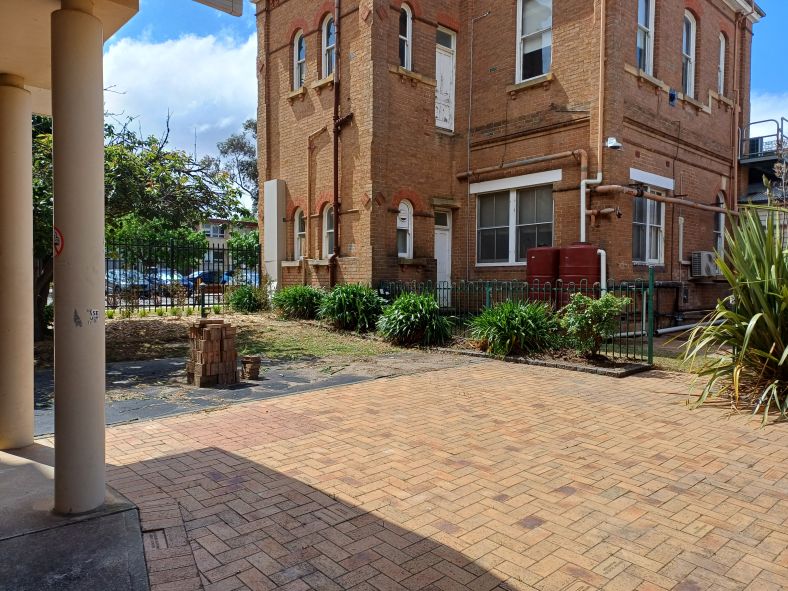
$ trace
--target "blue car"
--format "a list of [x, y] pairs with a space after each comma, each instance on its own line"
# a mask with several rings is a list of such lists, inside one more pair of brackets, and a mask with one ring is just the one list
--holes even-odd
[[195, 292], [197, 283], [208, 286], [226, 285], [232, 279], [232, 272], [227, 271], [223, 272], [216, 270], [203, 270], [196, 271], [182, 278], [181, 283], [187, 290], [190, 295]]

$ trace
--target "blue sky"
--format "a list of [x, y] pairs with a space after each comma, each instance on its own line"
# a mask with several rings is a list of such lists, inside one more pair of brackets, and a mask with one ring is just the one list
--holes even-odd
[[[135, 116], [143, 133], [160, 135], [170, 110], [171, 143], [178, 148], [193, 150], [196, 129], [198, 153], [215, 153], [217, 142], [239, 129], [243, 120], [256, 115], [255, 34], [254, 6], [246, 2], [244, 17], [236, 18], [190, 0], [141, 0], [139, 13], [107, 45], [105, 55], [105, 84], [114, 90], [105, 95], [109, 112]], [[767, 15], [756, 27], [753, 51], [752, 86], [753, 120], [788, 116], [788, 67], [783, 59], [775, 57], [786, 52], [785, 34], [788, 29], [788, 0], [759, 0]]]

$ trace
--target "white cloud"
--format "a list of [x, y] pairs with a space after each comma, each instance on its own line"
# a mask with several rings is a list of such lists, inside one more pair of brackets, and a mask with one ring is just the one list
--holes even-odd
[[[777, 93], [759, 92], [752, 92], [751, 99], [751, 122], [762, 121], [771, 119], [779, 121], [783, 118], [788, 118], [788, 92]], [[774, 123], [765, 123], [753, 127], [750, 134], [752, 137], [771, 135], [775, 134], [776, 130]]]
[[153, 42], [144, 37], [140, 39], [124, 38], [112, 44], [106, 52], [104, 59], [104, 85], [113, 91], [105, 93], [105, 109], [111, 113], [137, 117], [144, 134], [159, 135], [163, 132], [168, 111], [170, 115], [170, 145], [191, 152], [194, 146], [194, 133], [197, 129], [198, 154], [216, 153], [216, 143], [240, 129], [242, 122], [256, 114], [257, 93], [256, 78], [256, 35], [239, 41], [229, 36], [225, 37], [187, 35], [175, 40]]

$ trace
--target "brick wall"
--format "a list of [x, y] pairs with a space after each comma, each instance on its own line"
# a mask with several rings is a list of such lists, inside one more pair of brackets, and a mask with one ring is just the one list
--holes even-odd
[[[657, 3], [653, 76], [641, 76], [635, 68], [636, 3], [626, 0], [607, 0], [604, 137], [615, 136], [626, 146], [622, 152], [598, 151], [600, 0], [554, 0], [552, 75], [538, 84], [516, 86], [516, 1], [414, 0], [408, 3], [414, 13], [412, 75], [398, 70], [398, 23], [401, 0], [343, 0], [341, 113], [353, 112], [354, 122], [341, 133], [340, 281], [378, 282], [383, 279], [435, 279], [433, 211], [442, 207], [453, 212], [452, 279], [525, 278], [525, 266], [476, 267], [476, 199], [457, 175], [467, 169], [469, 147], [472, 170], [552, 153], [582, 149], [588, 151], [590, 177], [603, 165], [604, 184], [630, 184], [630, 167], [675, 180], [675, 194], [700, 203], [714, 204], [718, 194], [732, 200], [735, 163], [732, 130], [749, 116], [750, 23], [736, 40], [736, 16], [724, 0], [668, 0]], [[295, 207], [307, 208], [307, 136], [326, 124], [313, 154], [312, 257], [321, 258], [321, 204], [332, 200], [332, 88], [316, 92], [321, 20], [334, 6], [312, 0], [281, 0], [260, 13], [261, 178], [284, 178], [288, 187], [289, 234]], [[625, 195], [590, 194], [593, 209], [614, 208], [619, 214], [588, 219], [588, 240], [608, 250], [610, 276], [619, 280], [645, 277], [648, 267], [632, 263], [632, 199]], [[679, 206], [665, 205], [664, 262], [657, 268], [659, 280], [688, 282], [690, 269], [678, 259], [679, 217], [684, 219], [684, 260], [692, 251], [713, 249], [714, 214]], [[531, 166], [523, 166], [472, 178], [475, 182], [562, 168], [563, 179], [554, 185], [554, 241], [559, 247], [579, 240], [579, 162], [571, 157]], [[439, 25], [457, 33], [455, 131], [450, 133], [435, 127], [436, 30]], [[697, 21], [695, 99], [669, 104], [669, 88], [680, 89], [682, 24], [685, 9], [691, 10]], [[397, 206], [406, 198], [414, 207], [414, 261], [404, 264], [397, 258], [396, 231]], [[298, 29], [305, 31], [308, 47], [307, 91], [293, 101], [287, 98], [292, 85], [292, 37]], [[326, 283], [327, 269], [311, 265], [286, 269], [286, 281]], [[726, 96], [716, 95], [719, 32], [727, 35]], [[691, 283], [687, 305], [708, 306], [713, 290]], [[490, 10], [489, 16], [475, 21], [472, 67], [470, 63], [470, 20]], [[468, 119], [471, 76], [474, 90], [469, 142]], [[739, 91], [743, 110], [738, 117], [733, 100]], [[739, 89], [734, 88], [734, 66], [739, 63]], [[264, 38], [268, 17], [270, 34]]]

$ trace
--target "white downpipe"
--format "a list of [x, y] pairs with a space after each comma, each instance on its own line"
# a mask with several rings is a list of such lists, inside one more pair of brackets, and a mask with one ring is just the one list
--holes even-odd
[[606, 285], [607, 287], [607, 272], [606, 268], [607, 256], [606, 251], [602, 249], [598, 249], [597, 253], [600, 257], [600, 282], [601, 284], [600, 295], [605, 295], [607, 292]]
[[581, 181], [580, 186], [580, 242], [585, 243], [586, 241], [586, 227], [587, 205], [587, 193], [589, 185], [600, 185], [604, 177], [600, 171], [595, 179], [585, 179]]

